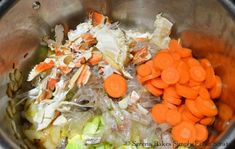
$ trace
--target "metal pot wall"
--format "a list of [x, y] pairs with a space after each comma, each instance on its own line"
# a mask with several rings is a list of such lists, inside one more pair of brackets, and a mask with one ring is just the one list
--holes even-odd
[[[14, 3], [0, 19], [0, 109], [1, 113], [0, 118], [1, 123], [0, 128], [0, 145], [4, 148], [18, 148], [23, 139], [16, 139], [12, 130], [11, 121], [6, 115], [6, 104], [9, 99], [6, 95], [6, 85], [9, 80], [8, 75], [12, 70], [13, 65], [23, 71], [24, 77], [35, 63], [39, 60], [40, 54], [37, 50], [43, 36], [48, 34], [51, 28], [56, 24], [62, 23], [70, 28], [74, 28], [76, 24], [81, 22], [86, 18], [88, 10], [97, 10], [109, 16], [114, 20], [119, 20], [124, 28], [137, 28], [141, 30], [145, 30], [152, 31], [156, 14], [163, 12], [163, 15], [175, 23], [173, 30], [172, 37], [181, 37], [184, 46], [191, 48], [195, 56], [199, 58], [206, 57], [211, 61], [217, 74], [222, 77], [223, 83], [223, 92], [220, 100], [230, 105], [235, 109], [235, 78], [235, 49], [234, 45], [235, 33], [235, 23], [232, 17], [227, 10], [223, 7], [221, 3], [215, 0], [163, 0], [46, 0], [39, 0], [35, 4], [35, 0], [19, 0]], [[235, 128], [232, 120], [229, 125], [217, 138], [217, 143], [230, 143], [235, 137]], [[20, 129], [19, 111], [15, 117], [18, 121], [15, 128]], [[232, 5], [228, 1], [224, 0], [223, 3], [228, 4], [226, 8], [232, 10]], [[227, 145], [215, 145], [211, 148], [225, 148]], [[28, 56], [24, 59], [26, 52]]]

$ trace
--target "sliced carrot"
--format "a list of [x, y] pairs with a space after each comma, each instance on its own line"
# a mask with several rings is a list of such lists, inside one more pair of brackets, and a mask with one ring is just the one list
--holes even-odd
[[152, 85], [158, 88], [163, 89], [168, 87], [168, 84], [164, 82], [161, 78], [154, 78], [156, 79], [152, 79], [151, 82]]
[[205, 87], [201, 86], [200, 87], [199, 92], [199, 96], [200, 96], [204, 99], [210, 99], [210, 95], [208, 91]]
[[205, 125], [212, 125], [215, 120], [215, 117], [206, 117], [200, 120], [200, 124]]
[[213, 88], [211, 88], [210, 93], [211, 98], [214, 99], [220, 97], [222, 90], [222, 82], [220, 78], [221, 77], [215, 76], [215, 84]]
[[183, 105], [179, 106], [178, 111], [181, 113], [184, 111], [185, 107], [184, 103]]
[[186, 48], [182, 48], [176, 51], [180, 54], [180, 56], [184, 58], [187, 57], [191, 57], [192, 55], [192, 51], [190, 49]]
[[200, 82], [190, 79], [188, 83], [188, 86], [191, 87], [201, 86], [202, 84], [202, 82]]
[[35, 68], [37, 72], [42, 72], [47, 70], [53, 67], [54, 65], [54, 61], [51, 60], [49, 63], [44, 62], [40, 62], [36, 67], [37, 68]]
[[125, 79], [125, 77], [124, 79], [121, 75], [115, 74], [113, 74], [109, 76], [104, 80], [104, 88], [108, 95], [114, 98], [117, 98], [122, 97], [126, 94], [127, 90], [127, 83]]
[[185, 104], [188, 110], [194, 115], [199, 118], [203, 118], [204, 117], [196, 107], [195, 105], [195, 101], [194, 100], [186, 99], [185, 102]]
[[199, 60], [201, 65], [205, 68], [209, 67], [213, 67], [212, 66], [209, 60], [204, 58], [205, 59], [201, 59]]
[[93, 51], [92, 56], [88, 61], [88, 63], [90, 63], [92, 65], [96, 65], [102, 60], [103, 56], [100, 52], [94, 52]]
[[188, 58], [187, 61], [188, 66], [191, 67], [196, 66], [200, 66], [200, 62], [194, 58]]
[[[198, 92], [199, 92], [201, 86], [199, 85], [200, 86], [195, 86], [191, 87], [192, 89]], [[190, 84], [189, 85], [190, 87]]]
[[169, 109], [177, 109], [178, 111], [178, 107], [176, 105], [172, 104], [165, 100], [164, 99], [162, 103], [166, 105]]
[[176, 84], [176, 90], [178, 94], [186, 98], [193, 99], [195, 99], [197, 97], [198, 93], [198, 92], [189, 87], [184, 85]]
[[48, 81], [47, 88], [50, 90], [54, 90], [57, 82], [57, 79], [53, 78], [50, 78]]
[[164, 94], [163, 97], [163, 99], [172, 104], [176, 105], [180, 105], [182, 101], [181, 100], [180, 98], [176, 98], [172, 96], [170, 96], [166, 94]]
[[211, 76], [206, 78], [205, 85], [208, 89], [210, 89], [214, 87], [216, 82], [216, 80], [215, 75], [213, 75]]
[[152, 74], [159, 75], [160, 77], [161, 71], [159, 68], [154, 67], [154, 65], [153, 60], [150, 60], [146, 62], [146, 66], [147, 65], [151, 68], [152, 72]]
[[177, 67], [178, 73], [179, 71], [180, 78], [179, 83], [184, 84], [188, 82], [190, 77], [189, 72], [189, 68], [187, 64], [183, 61], [180, 61]]
[[170, 52], [171, 55], [175, 61], [177, 61], [181, 59], [181, 55], [179, 53], [175, 52]]
[[151, 74], [152, 72], [151, 67], [148, 66], [150, 65], [144, 64], [143, 64], [137, 67], [137, 74], [143, 77], [144, 77]]
[[173, 39], [171, 39], [169, 43], [169, 45], [168, 45], [170, 50], [174, 51], [178, 50], [182, 48], [178, 41], [179, 40]]
[[184, 115], [188, 118], [187, 119], [194, 123], [198, 122], [199, 120], [200, 122], [200, 118], [197, 117], [191, 113], [187, 107], [186, 105], [186, 109], [185, 107], [183, 114]]
[[195, 143], [196, 137], [196, 129], [194, 125], [194, 124], [191, 123], [186, 121], [184, 121], [180, 123], [172, 128], [172, 136], [175, 141], [179, 143]]
[[176, 105], [180, 105], [182, 101], [181, 100], [181, 99], [173, 97], [167, 96], [163, 96], [163, 99], [172, 104]]
[[196, 132], [196, 140], [198, 143], [202, 143], [207, 140], [208, 136], [208, 132], [207, 128], [203, 125], [199, 124], [195, 124]]
[[212, 100], [210, 99], [204, 99], [200, 96], [198, 96], [195, 101], [195, 105], [196, 107], [200, 112], [202, 114], [206, 116], [211, 117], [217, 115], [218, 111], [216, 106]]
[[206, 59], [202, 59], [201, 61], [200, 59], [200, 62], [202, 66], [205, 70], [206, 71], [206, 75], [205, 86], [208, 88], [212, 88], [215, 84], [216, 80], [215, 77], [215, 73], [213, 67], [212, 67], [210, 62]]
[[157, 69], [158, 68], [163, 69], [168, 68], [168, 67], [173, 65], [174, 64], [174, 60], [171, 55], [167, 52], [161, 52], [157, 54], [156, 55], [153, 59], [154, 65]]
[[149, 75], [148, 75], [144, 77], [142, 77], [142, 81], [145, 82], [158, 77], [161, 75], [159, 74], [154, 73]]
[[174, 84], [178, 82], [180, 78], [180, 77], [179, 73], [177, 69], [173, 67], [169, 67], [169, 68], [164, 69], [161, 74], [161, 78], [165, 83], [170, 84]]
[[177, 112], [177, 109], [169, 109], [166, 113], [166, 122], [172, 125], [173, 126], [174, 126], [181, 122], [181, 114], [178, 110]]
[[151, 111], [151, 115], [153, 119], [156, 123], [162, 123], [166, 122], [166, 114], [168, 110], [167, 106], [164, 104], [157, 104], [154, 106], [153, 107]]
[[202, 66], [192, 66], [190, 69], [190, 75], [191, 79], [193, 79], [195, 81], [201, 82], [205, 80], [206, 78], [206, 72], [203, 68]]
[[146, 82], [145, 86], [148, 91], [155, 96], [159, 96], [162, 95], [163, 91], [162, 90], [155, 87], [150, 83], [152, 82]]
[[218, 105], [219, 117], [221, 119], [225, 121], [227, 121], [232, 118], [233, 114], [233, 109], [229, 106], [226, 104], [220, 102]]
[[166, 88], [164, 91], [164, 95], [167, 96], [176, 98], [180, 98], [179, 94], [177, 92], [175, 87], [169, 86], [171, 87]]

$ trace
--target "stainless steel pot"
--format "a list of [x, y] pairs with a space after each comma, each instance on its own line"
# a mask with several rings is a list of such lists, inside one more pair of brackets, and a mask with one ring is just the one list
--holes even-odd
[[[6, 85], [9, 80], [8, 75], [12, 70], [13, 65], [23, 71], [24, 77], [30, 68], [34, 65], [40, 55], [38, 51], [38, 47], [43, 36], [48, 34], [51, 28], [56, 24], [62, 23], [70, 28], [74, 28], [76, 24], [81, 22], [86, 18], [88, 10], [97, 10], [109, 16], [114, 20], [119, 20], [124, 28], [136, 28], [149, 31], [153, 30], [153, 24], [156, 14], [161, 13], [175, 23], [173, 30], [172, 37], [181, 37], [184, 46], [192, 48], [194, 55], [200, 58], [207, 57], [212, 63], [215, 68], [217, 74], [221, 76], [224, 83], [223, 88], [223, 92], [220, 100], [230, 105], [235, 109], [235, 78], [235, 49], [234, 45], [235, 33], [235, 23], [232, 17], [222, 5], [216, 0], [134, 0], [43, 0], [19, 0], [0, 18], [0, 99], [0, 109], [1, 113], [0, 118], [1, 123], [0, 128], [0, 145], [4, 148], [19, 148], [23, 139], [16, 139], [11, 126], [11, 120], [6, 115], [6, 104], [9, 99], [6, 95]], [[226, 129], [217, 137], [217, 143], [230, 143], [235, 137], [235, 130], [233, 120]], [[18, 121], [15, 128], [20, 131], [21, 125], [19, 118], [20, 112], [19, 110], [14, 117]], [[227, 144], [223, 145], [216, 144], [213, 146], [207, 146], [214, 148], [225, 148]], [[230, 1], [225, 0], [222, 2], [226, 3]], [[232, 8], [231, 4], [226, 8]], [[28, 56], [24, 59], [26, 52]]]

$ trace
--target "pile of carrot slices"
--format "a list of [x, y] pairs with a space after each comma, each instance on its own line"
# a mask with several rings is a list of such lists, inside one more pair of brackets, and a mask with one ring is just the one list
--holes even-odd
[[178, 42], [178, 41], [174, 39], [170, 41], [168, 49], [161, 50], [153, 59], [137, 67], [137, 78], [153, 96], [162, 96], [163, 102], [155, 105], [152, 109], [151, 113], [153, 120], [157, 123], [168, 123], [172, 125], [172, 136], [175, 141], [179, 143], [202, 143], [208, 138], [208, 132], [206, 126], [212, 124], [218, 112], [217, 108], [213, 101], [215, 99], [219, 97], [222, 91], [222, 82], [219, 76], [215, 75], [214, 70], [210, 62], [206, 59], [202, 59], [198, 60], [193, 58], [191, 49], [183, 48]]

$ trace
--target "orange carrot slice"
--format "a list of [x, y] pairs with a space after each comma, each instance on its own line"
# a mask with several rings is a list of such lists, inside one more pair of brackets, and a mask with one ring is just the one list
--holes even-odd
[[186, 99], [185, 102], [185, 104], [188, 110], [194, 115], [199, 118], [203, 118], [204, 117], [196, 107], [195, 105], [195, 101], [194, 100]]
[[185, 108], [185, 104], [181, 104], [183, 105], [179, 106], [178, 110], [181, 114], [183, 112]]
[[175, 87], [169, 86], [171, 87], [166, 88], [164, 91], [164, 95], [167, 96], [176, 98], [180, 98], [179, 94], [177, 92]]
[[153, 119], [156, 123], [162, 123], [166, 122], [166, 113], [168, 110], [167, 106], [163, 104], [157, 104], [154, 106], [153, 107], [151, 111], [151, 115]]
[[195, 99], [197, 97], [198, 93], [198, 92], [189, 87], [188, 87], [184, 85], [176, 84], [176, 90], [178, 94], [186, 98], [193, 99]]
[[169, 109], [166, 113], [166, 122], [172, 125], [173, 126], [174, 126], [181, 122], [181, 114], [178, 110], [177, 112], [177, 109]]
[[201, 120], [200, 119], [200, 118], [197, 117], [191, 113], [187, 107], [186, 105], [186, 108], [185, 108], [183, 113], [187, 118], [189, 120], [193, 123], [195, 123]]
[[150, 69], [149, 65], [145, 64], [143, 64], [137, 67], [137, 74], [143, 77], [144, 77], [151, 74], [152, 72], [151, 67]]
[[162, 95], [163, 91], [162, 90], [155, 87], [150, 83], [152, 82], [147, 82], [145, 85], [146, 89], [153, 95], [155, 96], [159, 96]]
[[216, 80], [215, 77], [215, 73], [213, 68], [210, 62], [206, 59], [201, 59], [200, 62], [202, 66], [205, 70], [206, 71], [206, 75], [205, 86], [208, 88], [212, 88], [215, 84]]
[[200, 66], [200, 62], [194, 58], [188, 58], [187, 61], [188, 66], [191, 67], [196, 66]]
[[151, 80], [160, 76], [160, 74], [153, 73], [153, 74], [148, 75], [144, 77], [142, 77], [142, 81], [145, 82]]
[[157, 88], [163, 89], [168, 87], [168, 84], [164, 82], [161, 78], [156, 78], [151, 80], [151, 84]]
[[179, 143], [195, 143], [196, 137], [196, 130], [195, 126], [192, 123], [184, 121], [180, 123], [172, 128], [172, 136], [175, 141]]
[[[192, 88], [192, 89], [198, 92], [199, 92], [199, 90], [201, 86], [194, 86], [190, 88]], [[190, 85], [189, 84], [189, 86], [190, 86]]]
[[205, 68], [209, 67], [213, 67], [212, 66], [209, 60], [204, 58], [205, 59], [201, 59], [199, 60], [201, 65]]
[[171, 55], [174, 60], [177, 61], [181, 59], [181, 55], [179, 53], [175, 52], [170, 52]]
[[159, 68], [154, 67], [154, 65], [153, 60], [150, 60], [145, 63], [145, 64], [149, 66], [151, 68], [152, 72], [152, 74], [159, 75], [160, 77], [161, 71]]
[[176, 105], [180, 105], [182, 101], [181, 100], [181, 99], [170, 96], [167, 96], [165, 93], [163, 96], [163, 99], [172, 104]]
[[176, 105], [172, 104], [165, 100], [164, 99], [162, 103], [166, 105], [169, 109], [177, 109], [178, 111], [178, 107]]
[[180, 54], [180, 56], [184, 58], [187, 57], [191, 57], [192, 55], [192, 51], [190, 49], [186, 48], [182, 48], [176, 51]]
[[116, 74], [113, 74], [109, 76], [104, 80], [104, 88], [108, 95], [114, 98], [117, 98], [122, 97], [126, 94], [127, 90], [127, 83], [125, 79], [120, 75]]
[[169, 49], [173, 51], [176, 51], [182, 48], [181, 46], [176, 39], [171, 39], [169, 43]]
[[219, 117], [221, 119], [225, 121], [227, 121], [232, 118], [233, 114], [233, 111], [231, 107], [226, 104], [220, 102], [218, 105]]
[[222, 90], [222, 82], [220, 78], [221, 77], [215, 76], [215, 84], [213, 88], [211, 88], [210, 93], [211, 98], [214, 99], [220, 97]]
[[190, 77], [189, 73], [189, 69], [187, 64], [185, 62], [181, 61], [180, 61], [177, 67], [178, 73], [179, 71], [180, 78], [179, 83], [184, 84], [188, 82]]
[[200, 124], [195, 124], [196, 132], [196, 140], [198, 143], [202, 143], [207, 140], [208, 136], [208, 131], [206, 127]]
[[205, 80], [206, 78], [206, 72], [203, 68], [202, 66], [192, 66], [190, 69], [190, 75], [191, 79], [195, 80], [196, 81], [201, 82]]
[[204, 99], [210, 99], [210, 94], [206, 88], [202, 86], [200, 86], [199, 92], [199, 96], [200, 96]]
[[168, 68], [168, 67], [173, 65], [174, 64], [174, 60], [171, 55], [167, 52], [161, 52], [157, 54], [156, 55], [153, 59], [154, 65], [157, 69], [158, 68], [163, 69]]
[[204, 99], [200, 96], [196, 98], [195, 103], [196, 108], [200, 111], [200, 113], [206, 116], [211, 117], [217, 115], [218, 111], [216, 106], [212, 100], [210, 99]]
[[200, 82], [190, 79], [188, 83], [189, 88], [190, 87], [195, 87], [203, 85], [202, 84], [202, 82]]
[[164, 69], [161, 74], [161, 78], [165, 83], [170, 84], [174, 84], [178, 82], [180, 78], [180, 77], [179, 73], [176, 68], [172, 67], [170, 67], [165, 69]]
[[215, 120], [215, 117], [206, 117], [200, 120], [200, 124], [205, 125], [212, 125]]

